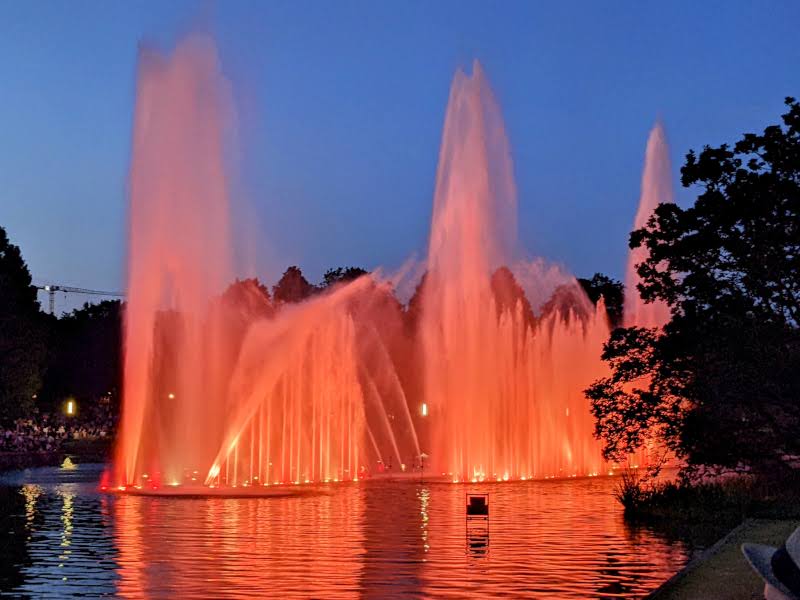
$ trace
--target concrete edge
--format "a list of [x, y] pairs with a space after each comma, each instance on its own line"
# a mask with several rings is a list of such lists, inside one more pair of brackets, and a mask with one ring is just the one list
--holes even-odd
[[691, 560], [681, 569], [652, 592], [646, 596], [646, 600], [656, 600], [664, 598], [667, 593], [671, 591], [675, 584], [682, 580], [703, 563], [719, 552], [722, 547], [726, 545], [729, 540], [753, 520], [751, 519], [746, 519], [738, 525], [710, 547]]

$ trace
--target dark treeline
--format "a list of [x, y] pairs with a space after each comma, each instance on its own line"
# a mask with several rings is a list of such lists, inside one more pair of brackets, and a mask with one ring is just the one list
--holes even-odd
[[[122, 382], [122, 335], [124, 304], [117, 300], [88, 304], [58, 318], [42, 312], [30, 274], [18, 247], [11, 243], [4, 229], [0, 229], [0, 424], [41, 412], [59, 412], [68, 398], [109, 403], [117, 411]], [[309, 282], [298, 266], [290, 266], [271, 289], [255, 278], [235, 281], [222, 295], [222, 300], [246, 306], [251, 315], [270, 317], [283, 305], [302, 301], [368, 274], [365, 269], [351, 266], [327, 269], [318, 285]], [[534, 312], [522, 289], [508, 268], [499, 268], [492, 276], [491, 285], [500, 311], [520, 303], [525, 317], [532, 326], [535, 321]], [[604, 296], [610, 321], [617, 325], [622, 312], [622, 284], [598, 273], [593, 278], [577, 280], [593, 302]], [[392, 300], [412, 331], [417, 319], [425, 286], [423, 277], [408, 305], [403, 307], [396, 299]], [[575, 296], [577, 288], [565, 286], [554, 295], [557, 300], [542, 308], [546, 311], [580, 306]]]

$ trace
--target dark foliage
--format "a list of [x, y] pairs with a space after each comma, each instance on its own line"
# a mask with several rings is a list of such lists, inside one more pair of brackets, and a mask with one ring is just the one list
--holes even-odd
[[335, 269], [332, 268], [327, 270], [323, 276], [322, 288], [329, 288], [336, 284], [349, 282], [369, 273], [365, 270], [358, 267], [339, 267]]
[[596, 433], [604, 442], [606, 456], [622, 456], [653, 437], [685, 459], [689, 466], [710, 465], [728, 468], [751, 468], [765, 473], [786, 465], [786, 456], [800, 454], [800, 305], [800, 104], [787, 98], [788, 111], [783, 117], [783, 126], [769, 126], [761, 135], [747, 134], [733, 146], [707, 147], [698, 155], [690, 152], [681, 173], [684, 186], [701, 186], [695, 205], [685, 209], [673, 204], [660, 204], [646, 227], [631, 233], [630, 247], [646, 246], [651, 256], [637, 268], [642, 280], [639, 290], [645, 300], [663, 299], [671, 306], [673, 316], [662, 332], [637, 329], [616, 330], [605, 348], [604, 358], [612, 367], [612, 376], [596, 381], [587, 391], [597, 420]]
[[228, 306], [234, 307], [244, 316], [249, 318], [256, 317], [268, 317], [275, 313], [268, 288], [255, 277], [241, 280], [237, 279], [230, 285], [222, 295], [222, 302]]
[[635, 520], [654, 522], [663, 521], [673, 525], [677, 522], [692, 522], [719, 523], [728, 529], [746, 518], [796, 519], [800, 517], [800, 476], [797, 472], [784, 474], [781, 479], [750, 476], [745, 476], [703, 481], [691, 481], [684, 479], [657, 481], [636, 471], [627, 471], [622, 474], [614, 496], [623, 506], [626, 517]]
[[67, 396], [95, 400], [106, 395], [117, 400], [122, 378], [121, 352], [122, 338], [122, 305], [120, 301], [114, 300], [87, 305], [51, 322], [49, 362], [40, 399], [45, 408], [52, 410]]
[[46, 357], [46, 339], [45, 316], [41, 314], [36, 296], [37, 289], [32, 285], [30, 273], [17, 246], [11, 243], [4, 229], [0, 226], [0, 421], [8, 422], [31, 411], [34, 404], [33, 397], [39, 390]]
[[295, 266], [290, 266], [284, 273], [279, 281], [273, 288], [273, 298], [276, 303], [294, 303], [302, 301], [312, 295], [317, 289], [307, 281], [299, 267]]
[[578, 282], [584, 290], [591, 301], [596, 304], [602, 296], [604, 301], [610, 325], [613, 329], [621, 326], [622, 322], [624, 302], [624, 285], [620, 282], [600, 273], [595, 273], [591, 279], [579, 278]]

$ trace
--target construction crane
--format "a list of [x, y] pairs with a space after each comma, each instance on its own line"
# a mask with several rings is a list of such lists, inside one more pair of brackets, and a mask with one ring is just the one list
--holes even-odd
[[49, 296], [49, 313], [53, 316], [55, 308], [55, 293], [57, 292], [74, 293], [88, 295], [96, 295], [110, 297], [123, 298], [124, 294], [120, 292], [112, 292], [96, 290], [60, 285], [54, 285], [46, 284], [41, 286], [35, 286], [40, 290], [47, 292]]

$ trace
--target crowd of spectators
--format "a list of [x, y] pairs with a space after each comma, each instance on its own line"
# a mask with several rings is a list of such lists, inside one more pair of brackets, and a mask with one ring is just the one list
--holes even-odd
[[41, 413], [30, 417], [18, 419], [11, 424], [4, 426], [0, 425], [0, 452], [29, 453], [42, 453], [58, 451], [65, 442], [72, 440], [91, 440], [110, 439], [114, 434], [116, 427], [116, 415], [110, 404], [101, 402], [74, 415], [51, 413]]

